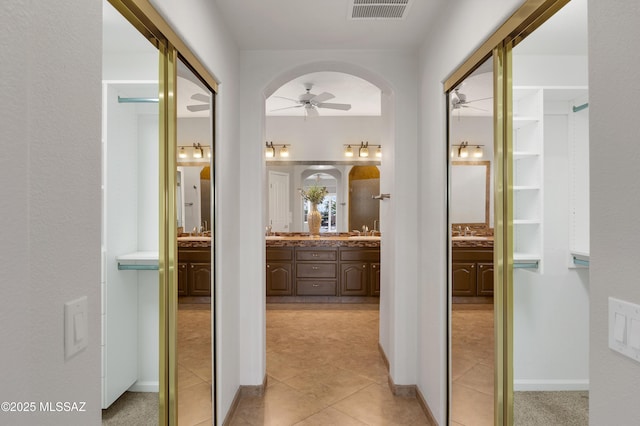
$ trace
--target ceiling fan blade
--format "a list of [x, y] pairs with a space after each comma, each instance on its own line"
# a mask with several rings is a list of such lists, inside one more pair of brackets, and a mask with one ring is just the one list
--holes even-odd
[[207, 104], [204, 104], [200, 105], [189, 105], [186, 107], [189, 111], [194, 112], [202, 111], [211, 109], [209, 108], [211, 107]]
[[191, 99], [201, 102], [205, 102], [207, 103], [210, 101], [210, 97], [208, 95], [200, 93], [197, 93], [193, 95], [192, 94]]
[[300, 108], [303, 106], [301, 105], [295, 105], [297, 106], [293, 106], [280, 108], [270, 110], [270, 112], [282, 110], [296, 108]]
[[310, 102], [312, 102], [316, 104], [322, 103], [326, 101], [335, 97], [333, 94], [326, 92], [320, 93], [322, 94], [317, 95], [310, 99]]
[[319, 108], [324, 108], [342, 110], [346, 111], [351, 109], [351, 105], [350, 104], [330, 103], [320, 103], [316, 105]]
[[305, 108], [306, 115], [309, 117], [315, 117], [319, 116], [319, 114], [317, 110], [313, 107], [311, 106]]
[[276, 95], [273, 96], [271, 97], [283, 99], [298, 103], [299, 101], [296, 99], [289, 98], [281, 96], [274, 96]]

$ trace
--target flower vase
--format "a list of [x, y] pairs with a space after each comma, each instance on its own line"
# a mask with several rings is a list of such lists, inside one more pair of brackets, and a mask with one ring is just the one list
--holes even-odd
[[319, 236], [320, 232], [321, 223], [322, 217], [320, 213], [317, 208], [317, 204], [311, 203], [311, 209], [307, 215], [307, 220], [309, 229], [309, 233], [313, 236]]

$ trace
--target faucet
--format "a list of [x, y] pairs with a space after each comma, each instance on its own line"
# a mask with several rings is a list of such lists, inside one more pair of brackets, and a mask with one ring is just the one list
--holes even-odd
[[471, 234], [470, 228], [467, 225], [464, 230], [464, 236], [466, 236], [470, 234]]
[[205, 232], [208, 230], [208, 224], [206, 220], [204, 222], [203, 220], [202, 227], [202, 231]]
[[367, 236], [366, 235], [369, 230], [367, 225], [363, 225], [362, 227], [362, 231], [363, 235]]
[[462, 228], [459, 224], [457, 227], [457, 229], [458, 235], [460, 236], [464, 235], [462, 233]]
[[273, 226], [269, 225], [267, 226], [266, 227], [266, 236], [268, 236], [272, 235], [272, 227]]
[[376, 219], [374, 219], [373, 226], [373, 231], [378, 231], [379, 221]]

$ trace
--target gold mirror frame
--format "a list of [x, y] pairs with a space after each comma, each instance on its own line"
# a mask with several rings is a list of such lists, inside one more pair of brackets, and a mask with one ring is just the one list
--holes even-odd
[[[477, 68], [489, 58], [493, 58], [494, 82], [494, 203], [495, 210], [494, 225], [494, 312], [495, 356], [494, 425], [513, 425], [513, 224], [513, 199], [512, 195], [513, 179], [513, 170], [512, 79], [512, 49], [571, 0], [528, 0], [509, 18], [443, 82], [445, 95], [456, 87]], [[450, 400], [446, 416], [450, 418]]]
[[[108, 0], [131, 24], [159, 50], [159, 229], [159, 402], [158, 425], [178, 425], [177, 408], [177, 272], [176, 265], [177, 259], [176, 198], [177, 136], [176, 132], [177, 114], [176, 100], [177, 84], [177, 64], [179, 56], [209, 88], [215, 95], [218, 91], [218, 83], [176, 33], [147, 0]], [[217, 424], [215, 367], [212, 371], [213, 423]], [[215, 307], [215, 294], [212, 292], [212, 303]], [[215, 321], [215, 311], [212, 311], [212, 321]], [[215, 142], [211, 148], [215, 153]], [[215, 353], [213, 353], [213, 361], [215, 366]], [[215, 342], [215, 333], [211, 339]]]

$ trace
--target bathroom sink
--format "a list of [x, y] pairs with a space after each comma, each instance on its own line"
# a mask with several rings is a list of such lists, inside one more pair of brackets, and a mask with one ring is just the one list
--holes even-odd
[[483, 236], [454, 236], [453, 235], [452, 240], [457, 241], [487, 241], [492, 239], [491, 237]]
[[265, 236], [265, 239], [268, 240], [280, 240], [285, 238], [282, 236], [275, 236], [269, 235], [271, 236]]
[[212, 237], [208, 236], [183, 236], [181, 237], [177, 237], [177, 241], [182, 242], [192, 242], [201, 241], [199, 242], [206, 241], [210, 241]]
[[364, 241], [378, 241], [380, 240], [380, 236], [349, 236], [348, 238], [349, 240]]

